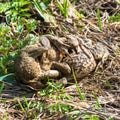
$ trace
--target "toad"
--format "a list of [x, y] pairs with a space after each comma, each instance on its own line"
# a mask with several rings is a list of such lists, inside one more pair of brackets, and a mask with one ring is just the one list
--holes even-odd
[[[66, 35], [66, 37], [63, 37], [59, 38], [55, 36], [49, 35], [45, 35], [52, 43], [53, 44], [58, 48], [58, 50], [63, 52], [63, 54], [62, 58], [60, 62], [65, 63], [69, 65], [71, 69], [73, 69], [77, 78], [82, 78], [84, 77], [94, 70], [95, 70], [98, 63], [98, 61], [102, 61], [104, 64], [104, 61], [106, 61], [109, 55], [109, 51], [108, 51], [107, 47], [100, 43], [95, 44], [93, 45], [91, 40], [89, 40], [89, 42], [90, 44], [87, 43], [82, 39], [78, 36], [72, 35]], [[63, 67], [60, 65], [56, 67], [58, 67], [58, 71], [59, 70]], [[55, 63], [55, 65], [57, 64], [59, 63]], [[68, 76], [68, 74], [65, 75]], [[63, 72], [63, 69], [62, 70]]]
[[55, 70], [50, 70], [46, 71], [42, 70], [39, 62], [37, 57], [39, 56], [39, 57], [43, 55], [43, 53], [45, 53], [48, 49], [39, 45], [40, 44], [33, 44], [35, 45], [30, 45], [25, 47], [25, 48], [21, 50], [20, 56], [18, 58], [15, 63], [15, 70], [16, 80], [19, 82], [21, 82], [28, 85], [33, 86], [31, 87], [38, 89], [36, 88], [41, 88], [45, 87], [45, 81], [44, 81], [47, 77], [54, 78], [58, 77], [60, 75], [59, 71]]

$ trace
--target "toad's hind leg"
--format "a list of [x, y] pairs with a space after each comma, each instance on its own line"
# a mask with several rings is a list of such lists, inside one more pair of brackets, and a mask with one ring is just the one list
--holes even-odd
[[64, 76], [65, 75], [66, 76], [70, 75], [71, 71], [71, 70], [70, 66], [66, 63], [65, 62], [59, 63], [61, 62], [55, 62], [55, 60], [52, 64], [52, 69], [54, 69], [60, 71], [60, 73]]
[[55, 70], [48, 70], [50, 71], [45, 71], [39, 74], [38, 77], [37, 77], [33, 79], [28, 81], [27, 84], [34, 88], [34, 89], [38, 89], [43, 88], [45, 87], [48, 79], [51, 78], [49, 79], [54, 79], [60, 76], [61, 75], [59, 71]]
[[54, 79], [62, 75], [61, 74], [58, 70], [47, 70], [49, 71], [44, 71], [44, 72], [39, 74], [38, 79], [39, 80], [45, 80], [47, 78], [53, 78]]
[[92, 54], [93, 54], [95, 59], [98, 63], [95, 70], [96, 72], [100, 67], [102, 70], [103, 66], [103, 65], [108, 58], [110, 54], [107, 48], [107, 47], [100, 43], [99, 43], [95, 44], [95, 45], [91, 50]]

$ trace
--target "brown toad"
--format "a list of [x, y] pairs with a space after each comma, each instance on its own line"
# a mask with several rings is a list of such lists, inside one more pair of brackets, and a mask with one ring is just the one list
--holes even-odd
[[[61, 72], [62, 74], [64, 70], [66, 74], [69, 74], [71, 71], [70, 66], [59, 62], [58, 63], [59, 59], [60, 52], [54, 47], [56, 46], [52, 45], [48, 38], [44, 36], [42, 36], [38, 42], [36, 44], [27, 46], [23, 49], [21, 51], [19, 58], [16, 60], [15, 65], [15, 73], [17, 81], [24, 83], [31, 86], [32, 88], [36, 89], [43, 88], [45, 85], [47, 78], [57, 78], [61, 76]], [[60, 69], [55, 69], [58, 68]]]
[[19, 57], [18, 58], [15, 63], [15, 70], [16, 80], [20, 82], [24, 83], [31, 86], [36, 89], [39, 88], [41, 88], [45, 86], [44, 81], [45, 83], [44, 79], [46, 79], [48, 77], [55, 78], [59, 76], [59, 72], [56, 70], [52, 70], [46, 71], [42, 70], [39, 62], [37, 57], [39, 56], [39, 57], [43, 55], [43, 53], [45, 53], [48, 49], [44, 47], [42, 47], [38, 44], [33, 44], [35, 45], [31, 45], [27, 46], [23, 49], [22, 50]]
[[91, 72], [96, 68], [97, 62], [95, 61], [102, 59], [102, 61], [106, 60], [109, 54], [108, 50], [103, 45], [97, 44], [93, 46], [94, 45], [89, 45], [89, 46], [81, 39], [77, 36], [73, 35], [67, 35], [66, 37], [62, 37], [60, 38], [55, 36], [49, 35], [45, 35], [40, 38], [40, 41], [36, 44], [25, 47], [21, 52], [19, 59], [16, 61], [15, 66], [15, 71], [17, 80], [29, 85], [33, 87], [34, 88], [41, 88], [45, 86], [46, 79], [47, 77], [56, 79], [62, 75], [62, 77], [66, 77], [69, 78], [71, 71], [71, 69], [73, 69], [77, 78], [81, 78], [87, 75]]
[[[106, 47], [100, 43], [98, 43], [94, 45], [90, 45], [84, 42], [85, 41], [77, 36], [73, 35], [67, 35], [65, 39], [65, 37], [61, 38], [59, 38], [55, 36], [50, 35], [46, 35], [51, 41], [58, 49], [58, 50], [63, 52], [63, 54], [61, 62], [64, 63], [66, 63], [71, 67], [69, 68], [73, 69], [77, 78], [81, 78], [87, 75], [95, 69], [97, 65], [97, 61], [100, 60], [98, 61], [102, 60], [104, 62], [108, 57], [109, 53]], [[65, 75], [68, 76], [68, 75], [69, 74]], [[91, 42], [90, 39], [89, 41]]]
[[[64, 63], [61, 62], [61, 58], [62, 59], [64, 55], [63, 54], [63, 50], [62, 52], [60, 48], [59, 50], [60, 45], [61, 47], [63, 46], [67, 46], [68, 48], [68, 45], [58, 41], [55, 40], [60, 38], [56, 37], [55, 38], [54, 40], [54, 36], [50, 35], [43, 35], [40, 39], [40, 44], [43, 46], [48, 48], [48, 51], [44, 53], [43, 54], [42, 58], [40, 62], [41, 65], [42, 63], [42, 69], [46, 70], [50, 69], [57, 70], [61, 73], [64, 74], [69, 74], [71, 73], [71, 69], [68, 64]], [[49, 45], [46, 44], [50, 43], [49, 44]]]

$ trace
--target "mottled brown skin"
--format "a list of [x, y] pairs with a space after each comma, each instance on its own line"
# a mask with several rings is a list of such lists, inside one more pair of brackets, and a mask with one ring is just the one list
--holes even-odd
[[63, 71], [63, 75], [66, 76], [70, 75], [71, 71], [69, 68], [73, 69], [71, 68], [73, 68], [77, 78], [81, 78], [85, 76], [95, 69], [96, 63], [96, 62], [91, 52], [87, 48], [83, 46], [79, 40], [78, 42], [78, 38], [73, 35], [67, 35], [65, 40], [65, 38], [62, 39], [62, 38], [55, 37], [50, 35], [46, 35], [52, 43], [53, 44], [57, 47], [59, 51], [63, 51], [63, 55], [61, 61], [61, 63], [63, 63], [70, 67], [66, 69], [62, 69], [65, 68], [63, 65], [56, 63], [53, 64], [55, 69], [57, 69], [61, 71], [62, 73]]
[[[77, 78], [80, 78], [85, 76], [91, 72], [95, 68], [96, 64], [95, 60], [91, 52], [84, 47], [83, 45], [79, 44], [80, 43], [76, 37], [72, 35], [67, 35], [66, 38], [61, 38], [55, 37], [51, 35], [46, 35], [46, 36], [50, 41], [50, 42], [56, 46], [57, 49], [58, 47], [58, 51], [62, 51], [63, 53], [63, 54], [62, 58], [60, 62], [64, 64], [57, 63], [53, 62], [54, 69], [56, 69], [62, 72], [63, 76], [67, 76], [67, 77], [69, 76], [71, 72], [71, 68], [73, 68], [75, 72]], [[65, 65], [68, 66], [70, 67], [65, 67]]]
[[47, 77], [54, 78], [56, 78], [61, 75], [60, 74], [57, 70], [50, 70], [46, 71], [42, 69], [38, 59], [38, 55], [39, 57], [43, 57], [41, 56], [46, 52], [47, 52], [48, 49], [40, 46], [37, 44], [33, 45], [30, 45], [26, 47], [22, 50], [20, 55], [18, 59], [16, 60], [15, 65], [15, 70], [16, 80], [19, 82], [21, 82], [31, 86], [32, 87], [36, 89], [45, 87], [45, 84]]
[[26, 47], [21, 51], [20, 55], [16, 61], [15, 64], [15, 72], [17, 81], [22, 82], [26, 84], [31, 83], [35, 83], [37, 81], [38, 77], [38, 76], [41, 72], [41, 70], [39, 62], [37, 58], [38, 55], [43, 55], [41, 54], [47, 50], [48, 49], [42, 48], [44, 47], [39, 47], [39, 46], [35, 44], [36, 45], [31, 45]]
[[[79, 36], [67, 35], [65, 39], [65, 37], [60, 38], [50, 35], [46, 35], [41, 37], [39, 42], [33, 45], [30, 45], [26, 47], [22, 50], [20, 55], [18, 59], [15, 64], [15, 70], [16, 78], [17, 80], [29, 85], [36, 89], [37, 89], [41, 88], [45, 86], [46, 79], [47, 77], [56, 79], [59, 77], [65, 77], [69, 78], [69, 77], [71, 73], [71, 69], [73, 69], [77, 78], [81, 78], [88, 75], [91, 72], [96, 68], [97, 63], [96, 61], [101, 59], [102, 61], [106, 60], [109, 54], [108, 50], [102, 45], [99, 44], [95, 46], [96, 45], [90, 47], [85, 44], [83, 40], [78, 37]], [[101, 49], [105, 48], [104, 49], [104, 50]]]
[[[107, 60], [109, 53], [106, 47], [99, 43], [93, 46], [91, 43], [91, 48], [80, 38], [78, 36], [72, 35], [67, 35], [66, 38], [61, 38], [55, 37], [51, 35], [46, 35], [46, 36], [52, 43], [53, 44], [58, 48], [58, 50], [63, 52], [63, 54], [62, 58], [60, 62], [65, 63], [70, 66], [71, 69], [73, 69], [77, 78], [81, 78], [87, 75], [95, 69], [97, 64], [97, 61], [100, 60], [104, 61]], [[62, 65], [55, 64], [58, 65], [57, 68], [65, 68], [61, 66]], [[64, 69], [62, 69], [62, 71], [67, 71]], [[92, 43], [91, 40], [90, 42]], [[67, 74], [68, 76], [68, 73]]]
[[[16, 80], [23, 83], [31, 86], [32, 88], [37, 89], [45, 87], [45, 85], [47, 78], [57, 78], [61, 76], [61, 74], [58, 69], [53, 68], [53, 61], [58, 61], [59, 58], [56, 49], [50, 45], [49, 40], [47, 40], [44, 36], [41, 41], [42, 42], [35, 43], [37, 44], [27, 46], [23, 49], [21, 51], [19, 58], [16, 60], [15, 65], [15, 70]], [[60, 63], [61, 65], [62, 67], [62, 63]], [[54, 69], [51, 69], [52, 68]]]
[[63, 59], [63, 62], [67, 63], [74, 71], [75, 74], [77, 78], [82, 78], [84, 77], [94, 70], [96, 66], [96, 62], [91, 52], [84, 48], [84, 46], [82, 46], [82, 49], [84, 49], [84, 51], [82, 51], [78, 54], [72, 53], [70, 53], [70, 57], [68, 56]]
[[[103, 45], [100, 43], [98, 43], [94, 45], [91, 44], [91, 48], [89, 48], [85, 42], [77, 36], [69, 36], [69, 37], [68, 41], [69, 40], [68, 45], [69, 44], [74, 44], [71, 46], [74, 46], [72, 52], [70, 53], [70, 57], [68, 56], [63, 59], [63, 62], [67, 63], [71, 68], [73, 68], [75, 74], [77, 78], [82, 78], [86, 76], [95, 69], [97, 65], [97, 61], [102, 61], [103, 64], [105, 60], [106, 61], [109, 55], [108, 49]], [[74, 39], [78, 40], [79, 44], [77, 44], [78, 46], [74, 43], [75, 41], [74, 40]], [[70, 41], [74, 41], [73, 42], [69, 43]], [[79, 50], [78, 48], [79, 47]]]

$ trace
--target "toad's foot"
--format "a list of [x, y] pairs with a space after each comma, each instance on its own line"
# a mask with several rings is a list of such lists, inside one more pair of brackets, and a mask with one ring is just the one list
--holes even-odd
[[63, 83], [61, 84], [65, 86], [68, 84], [68, 80], [67, 77], [64, 77], [60, 79], [55, 81], [57, 85], [58, 84], [59, 84]]

